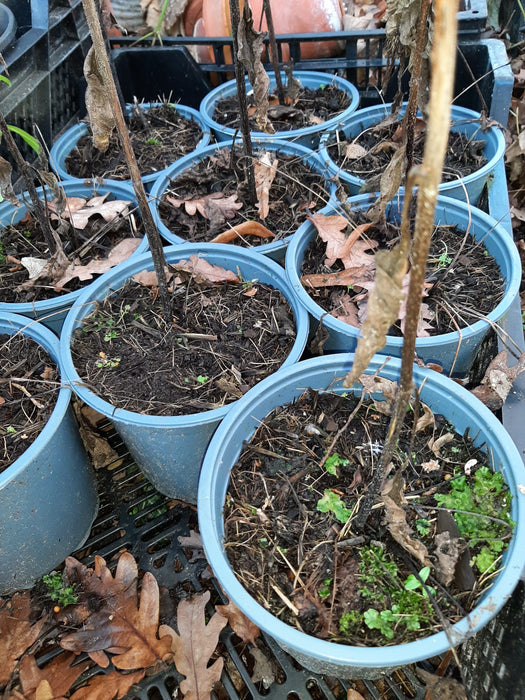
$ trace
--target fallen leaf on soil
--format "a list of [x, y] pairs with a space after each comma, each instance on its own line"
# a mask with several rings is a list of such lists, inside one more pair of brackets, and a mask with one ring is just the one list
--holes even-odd
[[[101, 216], [105, 221], [109, 223], [119, 216], [125, 217], [128, 213], [131, 200], [117, 200], [105, 201], [109, 194], [109, 192], [104, 195], [94, 197], [88, 200], [80, 198], [66, 198], [65, 206], [60, 215], [62, 219], [69, 219], [74, 227], [79, 230], [84, 230], [88, 224], [90, 217], [97, 215]], [[55, 213], [57, 205], [56, 199], [48, 204], [48, 208], [53, 212], [52, 218], [58, 219], [60, 217]]]
[[418, 540], [412, 537], [413, 532], [406, 519], [406, 513], [402, 507], [406, 502], [403, 492], [405, 481], [399, 473], [386, 483], [385, 487], [380, 494], [383, 501], [385, 510], [385, 516], [384, 521], [395, 541], [411, 554], [424, 566], [432, 567], [432, 562], [430, 561], [427, 548]]
[[258, 222], [252, 221], [245, 221], [216, 236], [209, 242], [216, 243], [227, 243], [240, 237], [249, 236], [256, 236], [262, 238], [273, 238], [275, 235], [263, 225]]
[[39, 277], [42, 271], [48, 263], [47, 259], [38, 258], [34, 257], [24, 257], [20, 259], [20, 264], [27, 270], [30, 280]]
[[446, 531], [437, 534], [434, 541], [436, 547], [434, 553], [437, 558], [435, 565], [435, 572], [437, 579], [444, 585], [448, 587], [454, 578], [456, 566], [460, 553], [459, 539], [451, 536], [450, 532]]
[[254, 171], [257, 199], [256, 205], [260, 219], [264, 220], [268, 216], [269, 210], [269, 199], [270, 189], [276, 174], [278, 165], [278, 158], [272, 159], [272, 154], [266, 151], [254, 160]]
[[15, 593], [9, 601], [0, 600], [0, 658], [2, 662], [0, 666], [0, 685], [5, 684], [9, 680], [18, 660], [22, 655], [39, 637], [43, 628], [47, 622], [46, 616], [33, 623], [31, 619], [31, 600], [29, 591]]
[[191, 273], [194, 278], [199, 282], [207, 281], [212, 282], [232, 282], [239, 283], [239, 279], [233, 271], [225, 269], [217, 265], [211, 264], [204, 259], [196, 255], [192, 255], [186, 260], [181, 260], [177, 263], [171, 265], [172, 268], [185, 271]]
[[[347, 294], [344, 292], [339, 295], [333, 295], [332, 298], [333, 304], [332, 315], [343, 322], [355, 327], [360, 325], [358, 314], [358, 307]], [[351, 284], [355, 284], [355, 280], [354, 282]]]
[[[368, 264], [331, 273], [321, 273], [305, 275], [300, 278], [304, 286], [318, 288], [328, 286], [356, 286], [365, 288], [372, 287], [374, 278], [373, 271]], [[373, 256], [369, 256], [373, 260]]]
[[237, 636], [245, 643], [252, 643], [257, 647], [256, 640], [260, 635], [260, 630], [254, 623], [250, 621], [234, 603], [231, 602], [226, 605], [215, 605], [216, 611], [227, 619], [228, 623]]
[[199, 212], [202, 216], [210, 221], [213, 227], [221, 226], [226, 221], [233, 218], [237, 210], [242, 208], [243, 204], [235, 200], [239, 197], [235, 193], [227, 197], [221, 192], [217, 192], [194, 199], [188, 200], [180, 199], [167, 195], [166, 200], [177, 208], [183, 205], [187, 213], [192, 216]]
[[221, 631], [227, 623], [226, 618], [218, 613], [214, 614], [206, 625], [205, 608], [211, 594], [207, 591], [190, 599], [180, 601], [177, 608], [177, 621], [178, 633], [168, 626], [161, 626], [159, 633], [170, 638], [172, 650], [177, 671], [185, 677], [179, 687], [184, 696], [185, 700], [205, 700], [209, 697], [215, 683], [220, 680], [224, 662], [223, 658], [218, 658], [208, 667], [209, 662], [216, 649]]
[[432, 438], [428, 441], [427, 445], [438, 458], [441, 456], [440, 453], [441, 447], [454, 439], [454, 436], [450, 433], [446, 433], [442, 435], [442, 436], [435, 440]]
[[[370, 209], [367, 214], [371, 221], [378, 221], [383, 215], [385, 211], [387, 203], [391, 201], [398, 191], [401, 185], [404, 172], [405, 158], [405, 146], [401, 145], [396, 151], [392, 157], [387, 167], [380, 177], [380, 196], [374, 205]], [[366, 189], [367, 184], [366, 182], [362, 189]], [[373, 189], [377, 189], [374, 185]]]
[[427, 694], [430, 700], [468, 700], [464, 686], [455, 679], [446, 677], [440, 677], [416, 666], [416, 672], [418, 676], [425, 684], [427, 688]]
[[139, 238], [127, 238], [122, 240], [111, 250], [106, 258], [93, 260], [89, 263], [85, 265], [80, 265], [73, 262], [64, 270], [61, 277], [55, 283], [54, 290], [59, 291], [71, 280], [78, 277], [79, 280], [83, 281], [92, 279], [94, 274], [102, 274], [106, 272], [116, 265], [128, 259], [137, 248], [141, 242]]
[[493, 411], [500, 409], [503, 405], [512, 387], [512, 384], [518, 375], [525, 371], [525, 352], [522, 353], [517, 363], [511, 367], [507, 367], [508, 355], [507, 351], [501, 351], [494, 358], [489, 365], [481, 382], [478, 386], [471, 390], [473, 394]]
[[118, 700], [125, 697], [133, 685], [140, 682], [145, 675], [145, 671], [141, 670], [125, 674], [115, 671], [102, 675], [96, 676], [89, 681], [87, 685], [76, 691], [70, 698], [70, 700]]
[[344, 216], [338, 215], [326, 215], [318, 213], [306, 218], [313, 224], [322, 240], [327, 243], [326, 256], [325, 264], [330, 267], [339, 257], [339, 253], [344, 247], [348, 238], [345, 232], [348, 225], [348, 221]]
[[345, 151], [345, 158], [352, 160], [364, 157], [367, 153], [367, 150], [361, 145], [353, 142], [348, 144], [347, 145]]
[[430, 408], [430, 407], [423, 403], [420, 404], [423, 411], [423, 415], [420, 415], [416, 423], [415, 432], [418, 433], [422, 431], [429, 426], [433, 428], [435, 425], [435, 421], [434, 414]]
[[11, 176], [12, 178], [12, 167], [10, 163], [2, 157], [0, 157], [0, 196], [4, 199], [8, 200], [13, 206], [19, 207], [20, 203], [13, 190]]
[[441, 465], [439, 461], [432, 459], [434, 460], [430, 460], [427, 462], [423, 462], [421, 465], [422, 471], [425, 473], [429, 473], [435, 471], [437, 471], [441, 469]]
[[106, 668], [110, 661], [105, 652], [113, 653], [112, 662], [116, 668], [126, 670], [147, 668], [170, 657], [170, 641], [169, 636], [157, 637], [159, 626], [159, 588], [154, 576], [147, 571], [142, 578], [140, 594], [138, 596], [138, 569], [136, 561], [131, 554], [124, 552], [119, 559], [114, 578], [102, 557], [95, 556], [94, 570], [90, 570], [72, 557], [66, 558], [66, 569], [70, 581], [80, 579], [80, 585], [85, 593], [100, 596], [101, 607], [87, 618], [82, 629], [65, 635], [60, 642], [62, 648], [78, 653], [85, 651], [96, 663]]
[[372, 397], [373, 393], [379, 393], [383, 396], [384, 400], [374, 400], [374, 407], [381, 413], [387, 415], [391, 414], [397, 391], [397, 383], [391, 380], [377, 376], [371, 375], [363, 374], [358, 378], [363, 388], [363, 394], [368, 394]]
[[182, 548], [191, 550], [191, 554], [189, 558], [189, 562], [192, 563], [198, 560], [206, 559], [206, 556], [204, 552], [202, 540], [200, 534], [190, 529], [190, 536], [178, 536], [177, 538]]
[[363, 374], [372, 356], [384, 347], [386, 340], [386, 335], [391, 325], [397, 320], [403, 296], [402, 287], [402, 281], [406, 273], [407, 265], [407, 259], [398, 244], [390, 251], [379, 250], [375, 256], [376, 267], [375, 284], [369, 295], [367, 307], [367, 317], [362, 327], [362, 336], [358, 340], [352, 369], [345, 378], [343, 386], [351, 386], [356, 378]]
[[95, 47], [91, 47], [86, 56], [84, 63], [83, 70], [87, 83], [85, 98], [86, 108], [88, 112], [93, 138], [93, 142], [95, 147], [102, 152], [106, 151], [109, 145], [109, 140], [115, 126], [115, 121], [107, 93], [107, 89], [104, 85], [101, 72], [98, 65]]
[[53, 699], [65, 696], [78, 677], [90, 666], [85, 662], [72, 666], [77, 657], [72, 653], [59, 655], [42, 668], [38, 667], [34, 656], [30, 655], [24, 657], [20, 663], [20, 681], [23, 692], [23, 697], [27, 700], [32, 700], [43, 695], [45, 688], [40, 686], [46, 682], [52, 693], [49, 697]]

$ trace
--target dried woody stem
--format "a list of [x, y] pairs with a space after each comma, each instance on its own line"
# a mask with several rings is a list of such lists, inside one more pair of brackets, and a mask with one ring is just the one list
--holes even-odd
[[240, 20], [239, 0], [229, 0], [232, 33], [233, 53], [233, 57], [239, 105], [241, 130], [243, 145], [243, 150], [246, 157], [245, 171], [247, 180], [249, 200], [252, 205], [256, 204], [257, 198], [254, 169], [253, 164], [253, 149], [250, 132], [243, 65], [238, 59], [239, 48], [238, 35], [238, 31]]
[[0, 112], [0, 131], [8, 149], [12, 156], [23, 178], [33, 206], [33, 213], [42, 231], [47, 246], [51, 254], [55, 253], [57, 249], [56, 241], [43, 205], [36, 191], [30, 166], [25, 160], [13, 138], [3, 115]]
[[412, 391], [413, 367], [417, 330], [427, 259], [434, 222], [434, 216], [438, 190], [441, 179], [448, 141], [451, 104], [453, 93], [456, 52], [451, 48], [456, 46], [458, 0], [434, 0], [435, 21], [434, 36], [431, 60], [432, 73], [429, 106], [429, 117], [422, 165], [413, 167], [408, 175], [403, 210], [402, 228], [409, 228], [409, 212], [412, 189], [417, 186], [418, 190], [414, 237], [412, 247], [410, 281], [408, 293], [399, 387], [387, 437], [380, 462], [372, 479], [358, 514], [353, 522], [353, 529], [359, 532], [364, 526], [369, 516], [371, 507], [380, 490], [383, 478], [396, 446]]
[[417, 30], [417, 41], [412, 62], [409, 93], [409, 97], [404, 119], [405, 132], [406, 138], [406, 172], [408, 173], [413, 165], [414, 135], [418, 104], [419, 88], [421, 81], [421, 77], [424, 51], [428, 40], [428, 20], [431, 0], [421, 0], [420, 11]]
[[125, 121], [110, 64], [105, 41], [95, 0], [82, 0], [83, 6], [96, 54], [97, 62], [104, 85], [107, 91], [124, 155], [128, 168], [151, 251], [164, 315], [167, 322], [171, 319], [171, 302], [166, 279], [168, 268], [164, 253], [161, 239], [149, 208], [141, 176], [132, 147], [127, 126]]
[[271, 61], [275, 77], [276, 84], [276, 88], [279, 104], [284, 104], [284, 90], [281, 77], [277, 43], [275, 37], [275, 32], [273, 23], [273, 19], [270, 0], [263, 0], [263, 10], [265, 14], [268, 28], [270, 55]]

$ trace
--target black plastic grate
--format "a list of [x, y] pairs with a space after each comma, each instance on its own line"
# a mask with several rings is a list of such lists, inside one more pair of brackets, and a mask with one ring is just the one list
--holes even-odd
[[[101, 429], [119, 456], [117, 460], [97, 472], [100, 500], [99, 512], [87, 542], [74, 556], [90, 567], [96, 554], [102, 556], [110, 567], [122, 551], [127, 550], [135, 557], [141, 572], [149, 571], [154, 574], [162, 591], [168, 589], [174, 617], [178, 600], [207, 587], [212, 589], [215, 602], [227, 602], [213, 579], [202, 550], [183, 547], [178, 538], [187, 536], [198, 529], [196, 508], [163, 496], [144, 478], [111, 425], [105, 424]], [[321, 677], [303, 668], [266, 635], [257, 645], [271, 667], [274, 680], [266, 689], [263, 682], [252, 682], [254, 660], [250, 646], [242, 643], [227, 626], [221, 635], [218, 652], [224, 659], [224, 668], [220, 685], [213, 694], [214, 700], [346, 700], [348, 688], [357, 689], [366, 700], [424, 700], [425, 689], [410, 667], [377, 681], [352, 681]], [[171, 700], [182, 678], [172, 665], [168, 670], [146, 678], [125, 697], [140, 700]], [[428, 665], [427, 670], [432, 671], [433, 667]]]

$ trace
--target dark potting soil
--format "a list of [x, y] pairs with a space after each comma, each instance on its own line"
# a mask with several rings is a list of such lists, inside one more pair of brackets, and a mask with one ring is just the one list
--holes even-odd
[[[379, 179], [392, 159], [399, 146], [399, 142], [392, 139], [399, 126], [399, 122], [380, 129], [368, 129], [356, 138], [349, 141], [343, 139], [326, 147], [333, 161], [344, 170], [367, 182], [366, 189], [370, 191], [379, 189]], [[450, 131], [442, 177], [442, 182], [449, 182], [457, 180], [471, 174], [485, 165], [487, 160], [483, 154], [485, 142], [482, 138], [482, 133], [480, 128], [478, 139], [469, 138], [461, 133]], [[425, 134], [423, 131], [414, 138], [414, 164], [421, 164], [423, 157]], [[347, 148], [351, 144], [356, 144], [366, 149], [366, 154], [356, 158], [346, 156]]]
[[[232, 472], [225, 504], [225, 551], [239, 581], [261, 605], [285, 622], [309, 634], [343, 644], [379, 646], [407, 642], [441, 631], [444, 618], [452, 624], [473, 608], [482, 590], [490, 584], [490, 575], [482, 575], [485, 537], [500, 540], [490, 571], [497, 569], [499, 553], [508, 546], [513, 523], [503, 509], [510, 497], [500, 474], [494, 476], [487, 467], [487, 456], [439, 415], [425, 425], [428, 409], [415, 403], [410, 411], [383, 490], [361, 532], [353, 531], [352, 520], [361, 506], [372, 474], [378, 467], [390, 418], [381, 412], [381, 404], [365, 400], [360, 406], [354, 394], [339, 396], [307, 390], [296, 402], [274, 410], [261, 422], [253, 438], [245, 445]], [[450, 494], [452, 483], [464, 487], [458, 507], [478, 514], [488, 498], [494, 496], [491, 507], [482, 512], [496, 519], [473, 515], [469, 527], [490, 528], [476, 541], [459, 536], [459, 524], [446, 509], [437, 507], [439, 494]], [[480, 484], [493, 477], [495, 482], [487, 489]], [[384, 509], [389, 486], [389, 509]], [[442, 618], [435, 612], [434, 603], [440, 608]]]
[[[291, 104], [279, 104], [277, 97], [271, 96], [267, 115], [276, 132], [293, 130], [313, 126], [334, 118], [348, 107], [351, 101], [348, 95], [334, 85], [327, 85], [314, 90], [304, 87], [300, 87], [297, 99]], [[237, 96], [232, 96], [218, 101], [212, 118], [221, 125], [234, 129], [240, 129], [239, 104]], [[247, 96], [250, 131], [260, 131], [256, 121], [256, 107], [253, 92]]]
[[[90, 278], [83, 281], [76, 277], [68, 282], [63, 289], [55, 289], [55, 280], [43, 278], [26, 290], [19, 287], [29, 280], [28, 270], [20, 264], [21, 258], [30, 257], [49, 259], [50, 255], [39, 225], [33, 216], [27, 216], [22, 222], [7, 226], [2, 230], [0, 238], [0, 301], [8, 303], [31, 303], [59, 296], [80, 289], [91, 282]], [[59, 231], [65, 253], [71, 261], [76, 260], [78, 264], [85, 265], [98, 259], [106, 258], [111, 250], [123, 239], [142, 237], [143, 233], [141, 222], [137, 220], [132, 213], [125, 217], [118, 216], [108, 223], [100, 216], [91, 216], [84, 230], [73, 228], [69, 222], [59, 229], [58, 222], [51, 220], [51, 226]]]
[[[504, 284], [498, 265], [488, 253], [482, 243], [452, 226], [438, 226], [433, 234], [427, 264], [426, 281], [433, 286], [426, 290], [428, 295], [421, 300], [429, 307], [431, 318], [426, 332], [432, 336], [456, 331], [489, 314], [503, 298]], [[363, 288], [356, 286], [350, 289], [345, 286], [312, 287], [303, 283], [306, 290], [312, 299], [329, 313], [336, 314], [346, 301], [356, 301], [358, 308], [363, 302], [362, 298]], [[344, 269], [339, 260], [330, 268], [325, 265], [326, 245], [317, 235], [306, 251], [300, 272], [302, 276], [315, 273], [327, 273]], [[377, 241], [379, 249], [392, 247], [398, 241], [399, 231], [398, 226], [380, 221], [364, 233], [363, 239]], [[402, 336], [401, 326], [399, 321], [388, 330], [390, 336]], [[365, 221], [358, 212], [352, 212], [356, 222], [361, 223]], [[372, 255], [377, 248], [367, 251]]]
[[295, 340], [295, 322], [290, 306], [279, 291], [260, 283], [200, 283], [179, 271], [180, 280], [173, 293], [173, 323], [168, 325], [163, 321], [160, 303], [152, 298], [151, 290], [132, 281], [98, 306], [75, 333], [72, 349], [75, 366], [88, 387], [114, 405], [132, 411], [154, 415], [186, 415], [211, 410], [232, 402], [265, 377], [278, 369], [287, 357]]
[[48, 354], [37, 342], [30, 338], [19, 334], [12, 335], [0, 334], [0, 455], [0, 473], [12, 464], [31, 445], [41, 432], [50, 416], [56, 403], [59, 389], [57, 367]]
[[[140, 172], [144, 176], [164, 169], [182, 157], [194, 151], [203, 134], [198, 123], [179, 114], [174, 107], [167, 103], [146, 110], [139, 105], [134, 109], [128, 125], [132, 145]], [[103, 154], [93, 146], [91, 134], [89, 133], [80, 138], [75, 149], [66, 157], [66, 169], [69, 174], [82, 179], [96, 177], [117, 180], [129, 180], [130, 176], [119, 140], [116, 134], [112, 135], [108, 149]]]
[[[231, 148], [225, 147], [201, 161], [170, 182], [170, 186], [163, 195], [158, 208], [163, 222], [171, 231], [185, 240], [194, 242], [209, 241], [218, 235], [248, 221], [258, 222], [274, 234], [274, 238], [262, 238], [255, 235], [242, 235], [231, 241], [245, 247], [256, 246], [283, 238], [294, 233], [308, 214], [323, 207], [328, 203], [329, 195], [325, 178], [305, 164], [300, 157], [270, 152], [271, 160], [278, 159], [277, 171], [269, 192], [269, 214], [264, 220], [260, 219], [257, 207], [251, 204], [244, 169], [244, 157], [240, 149], [235, 148], [233, 158]], [[227, 198], [232, 197], [241, 207], [222, 214], [219, 210], [203, 215], [199, 209], [190, 215], [182, 202], [175, 206], [170, 200], [195, 201], [215, 193], [221, 193]]]

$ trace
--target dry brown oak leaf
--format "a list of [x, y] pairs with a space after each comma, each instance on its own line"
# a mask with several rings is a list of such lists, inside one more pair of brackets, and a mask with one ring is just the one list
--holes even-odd
[[126, 696], [132, 686], [141, 681], [145, 674], [144, 670], [124, 674], [116, 671], [109, 672], [109, 674], [99, 675], [91, 679], [87, 685], [82, 687], [71, 696], [69, 700], [118, 700]]
[[215, 608], [218, 613], [226, 618], [231, 628], [240, 639], [246, 643], [252, 643], [257, 647], [256, 640], [260, 635], [260, 629], [233, 603], [231, 602], [227, 605], [216, 605]]
[[177, 619], [178, 635], [172, 628], [162, 625], [158, 633], [169, 635], [171, 639], [172, 649], [177, 671], [186, 678], [180, 683], [180, 690], [183, 694], [185, 700], [210, 700], [212, 688], [220, 679], [224, 661], [221, 657], [217, 659], [208, 667], [209, 661], [218, 644], [220, 632], [227, 623], [226, 618], [218, 613], [213, 614], [207, 625], [205, 619], [205, 608], [210, 598], [210, 594], [207, 590], [205, 593], [196, 595], [191, 599], [183, 600], [178, 604], [177, 613]]
[[77, 665], [72, 665], [77, 657], [72, 653], [63, 653], [42, 668], [38, 667], [34, 656], [25, 656], [20, 662], [20, 682], [23, 694], [19, 696], [27, 700], [36, 700], [36, 698], [48, 697], [54, 699], [64, 697], [71, 687], [82, 673], [91, 665], [85, 662]]
[[24, 653], [39, 637], [47, 620], [46, 616], [35, 622], [31, 621], [31, 606], [30, 593], [26, 591], [22, 593], [15, 593], [9, 602], [0, 600], [0, 687], [8, 682], [17, 664], [18, 660]]
[[106, 652], [113, 654], [112, 661], [116, 668], [124, 670], [148, 668], [154, 665], [171, 659], [171, 638], [165, 634], [160, 640], [157, 636], [159, 629], [159, 587], [153, 575], [149, 571], [143, 575], [140, 596], [137, 591], [138, 569], [136, 561], [130, 553], [125, 552], [120, 556], [114, 577], [101, 556], [95, 556], [94, 570], [89, 569], [72, 557], [66, 558], [66, 573], [71, 582], [76, 582], [87, 595], [92, 594], [99, 597], [102, 607], [87, 618], [82, 628], [62, 637], [60, 644], [64, 649], [77, 653], [86, 652], [94, 662], [104, 668], [110, 664]]

